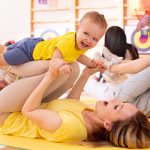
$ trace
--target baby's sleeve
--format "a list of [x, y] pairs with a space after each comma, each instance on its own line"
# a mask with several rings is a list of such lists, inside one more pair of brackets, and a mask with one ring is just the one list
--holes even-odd
[[56, 44], [56, 48], [58, 48], [61, 53], [64, 59], [65, 56], [66, 57], [67, 54], [69, 53], [70, 45], [69, 41], [67, 39], [63, 39]]

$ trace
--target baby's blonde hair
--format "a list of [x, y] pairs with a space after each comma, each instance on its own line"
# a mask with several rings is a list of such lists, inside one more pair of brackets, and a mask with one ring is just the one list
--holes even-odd
[[80, 21], [81, 24], [85, 19], [91, 19], [89, 20], [93, 23], [95, 23], [99, 25], [103, 28], [107, 28], [107, 22], [103, 14], [98, 13], [100, 12], [94, 11], [89, 11], [91, 12], [86, 12], [88, 13], [84, 14]]

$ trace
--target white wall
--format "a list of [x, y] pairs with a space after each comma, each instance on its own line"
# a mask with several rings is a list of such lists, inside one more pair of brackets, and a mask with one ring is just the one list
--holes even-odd
[[[9, 40], [14, 40], [16, 41], [25, 37], [30, 36], [30, 0], [0, 0], [0, 43], [4, 43]], [[122, 9], [121, 11], [122, 5], [122, 0], [114, 0], [112, 3], [112, 0], [81, 0], [80, 1], [79, 5], [82, 7], [83, 5], [84, 7], [88, 6], [93, 7], [91, 6], [96, 6], [98, 7], [100, 12], [105, 14], [107, 21], [108, 19], [109, 26], [114, 24], [117, 25], [122, 26], [122, 17]], [[62, 2], [66, 7], [67, 3], [65, 3], [64, 0], [59, 0], [60, 4], [59, 6], [63, 7]], [[82, 13], [86, 11], [84, 10], [80, 10], [79, 13], [79, 18], [80, 18]], [[70, 6], [70, 2], [74, 2], [74, 0], [65, 0], [65, 1], [68, 2], [69, 7]], [[41, 14], [37, 13], [38, 15], [37, 17], [39, 21], [40, 19], [40, 15]], [[74, 13], [72, 13], [72, 20], [74, 20]], [[35, 23], [35, 28], [37, 28], [40, 26], [36, 24]], [[50, 16], [47, 14], [48, 19], [46, 20], [50, 19], [51, 20]], [[55, 18], [52, 12], [51, 13], [51, 15], [53, 16], [54, 20]], [[112, 5], [115, 7], [109, 8]], [[68, 15], [71, 15], [71, 13], [68, 13]], [[71, 5], [71, 9], [73, 9], [72, 7]], [[48, 24], [44, 24], [44, 26], [46, 25]], [[105, 7], [110, 6], [107, 8]], [[71, 26], [70, 24], [67, 25]], [[36, 15], [35, 18], [36, 20]]]
[[30, 0], [0, 0], [0, 43], [4, 43], [9, 40], [14, 40], [16, 41], [25, 37], [30, 36]]

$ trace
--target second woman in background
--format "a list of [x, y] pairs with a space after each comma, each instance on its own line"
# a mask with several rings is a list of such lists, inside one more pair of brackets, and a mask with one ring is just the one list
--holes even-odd
[[[118, 26], [112, 26], [107, 29], [105, 36], [104, 46], [113, 54], [114, 54], [119, 57], [123, 57], [123, 61], [121, 62], [126, 62], [130, 60], [134, 60], [139, 58], [139, 55], [137, 50], [135, 46], [131, 44], [127, 43], [127, 38], [125, 33], [123, 29]], [[84, 89], [88, 94], [98, 99], [110, 99], [114, 97], [114, 95], [115, 91], [119, 84], [120, 83], [121, 83], [126, 79], [128, 78], [128, 75], [119, 75], [123, 73], [121, 73], [117, 72], [118, 76], [119, 77], [114, 79], [116, 80], [104, 83], [99, 81], [101, 81], [101, 74], [98, 74], [98, 77], [90, 78], [86, 85]], [[94, 86], [94, 87], [98, 90], [93, 90], [90, 88]], [[112, 72], [113, 74], [113, 69]]]

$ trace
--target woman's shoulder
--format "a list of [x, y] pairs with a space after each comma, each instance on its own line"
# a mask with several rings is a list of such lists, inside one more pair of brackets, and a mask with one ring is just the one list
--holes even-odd
[[59, 142], [72, 142], [85, 140], [87, 137], [87, 133], [86, 128], [82, 119], [81, 115], [79, 115], [79, 113], [74, 114], [70, 111], [60, 111], [58, 113], [62, 121], [62, 123], [60, 127], [54, 132], [52, 133], [47, 132], [49, 131], [44, 130], [40, 130], [40, 134], [45, 138], [50, 141]]
[[50, 134], [47, 132], [42, 130], [42, 135], [49, 140], [49, 136], [51, 141], [52, 137], [54, 141], [61, 142], [73, 142], [77, 140], [85, 140], [87, 137], [87, 133], [81, 113], [84, 108], [83, 103], [79, 101], [72, 99], [56, 99], [58, 100], [54, 100], [48, 103], [47, 102], [47, 106], [48, 110], [50, 108], [58, 112], [59, 115], [62, 121], [62, 124], [54, 133]]

